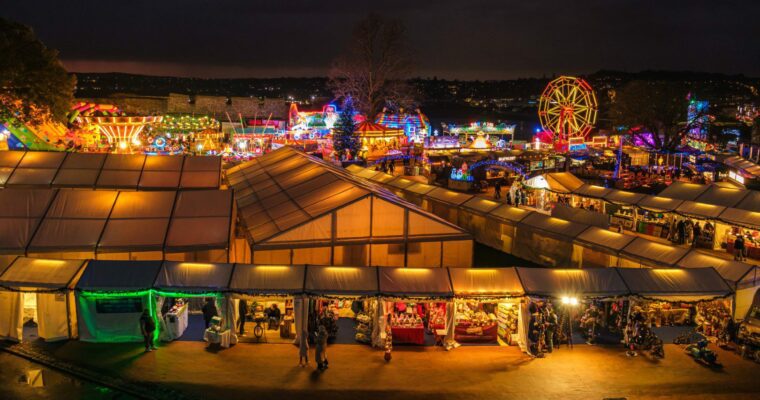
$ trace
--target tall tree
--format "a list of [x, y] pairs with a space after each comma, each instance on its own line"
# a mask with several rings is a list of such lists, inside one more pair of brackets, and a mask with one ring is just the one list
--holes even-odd
[[337, 97], [351, 97], [357, 109], [371, 119], [386, 106], [393, 108], [405, 107], [411, 109], [414, 105], [414, 89], [406, 82], [411, 72], [411, 58], [407, 46], [404, 26], [400, 21], [384, 19], [375, 14], [370, 14], [355, 26], [347, 51], [335, 61], [330, 72], [330, 86]]
[[72, 103], [77, 78], [68, 74], [58, 59], [58, 52], [48, 48], [37, 38], [30, 27], [0, 18], [0, 122], [16, 120], [33, 125], [53, 120], [63, 121]]
[[615, 125], [627, 127], [633, 136], [638, 136], [645, 142], [649, 142], [648, 138], [643, 137], [647, 132], [652, 134], [652, 146], [657, 150], [671, 151], [675, 149], [689, 130], [695, 127], [701, 119], [699, 114], [692, 122], [687, 122], [688, 96], [691, 90], [691, 86], [685, 82], [657, 81], [632, 81], [616, 92], [611, 108], [611, 116]]
[[356, 135], [354, 122], [355, 108], [351, 97], [346, 97], [343, 103], [339, 118], [336, 125], [333, 130], [333, 147], [336, 153], [341, 157], [347, 153], [350, 154], [353, 160], [361, 149], [361, 143], [360, 138]]

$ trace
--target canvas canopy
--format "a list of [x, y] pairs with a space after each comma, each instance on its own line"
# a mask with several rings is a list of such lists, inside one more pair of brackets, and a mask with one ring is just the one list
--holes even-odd
[[569, 206], [564, 204], [556, 204], [551, 212], [552, 217], [588, 225], [605, 228], [609, 228], [609, 216], [606, 214]]
[[5, 186], [8, 187], [49, 187], [52, 183], [58, 170], [67, 154], [62, 152], [26, 152], [16, 167], [10, 174]]
[[518, 226], [518, 229], [524, 226], [550, 233], [570, 241], [588, 227], [588, 225], [569, 221], [563, 219], [552, 217], [538, 213], [532, 213], [522, 220]]
[[108, 292], [117, 291], [137, 291], [148, 290], [152, 288], [155, 281], [161, 268], [162, 261], [128, 261], [106, 260], [92, 260], [88, 262], [83, 273], [76, 286], [76, 290], [89, 291], [104, 291]]
[[444, 298], [453, 296], [452, 289], [447, 269], [443, 268], [379, 268], [379, 283], [380, 293], [384, 296], [406, 298], [404, 297], [417, 298]]
[[470, 210], [474, 212], [482, 214], [486, 214], [492, 211], [501, 205], [499, 202], [494, 201], [482, 198], [482, 197], [475, 196], [468, 200], [461, 206], [465, 209]]
[[607, 188], [600, 186], [588, 184], [584, 184], [572, 192], [575, 195], [586, 197], [597, 198], [601, 199], [608, 195], [612, 192], [612, 189]]
[[760, 213], [760, 191], [750, 190], [747, 195], [737, 204], [734, 207], [738, 209]]
[[760, 177], [760, 166], [739, 156], [734, 156], [724, 159], [723, 163], [727, 165], [741, 170], [748, 174], [756, 177]]
[[544, 175], [549, 189], [550, 191], [562, 193], [571, 193], [583, 186], [584, 182], [579, 179], [574, 175], [568, 172], [559, 172], [555, 173], [549, 173]]
[[644, 265], [653, 267], [656, 266], [665, 266], [670, 267], [676, 265], [680, 259], [684, 257], [689, 251], [689, 249], [664, 244], [638, 237], [623, 249], [621, 253], [624, 257], [635, 260], [640, 264], [635, 266], [640, 266]]
[[57, 173], [53, 182], [53, 187], [66, 187], [95, 188], [97, 179], [108, 155], [103, 153], [77, 153], [68, 154]]
[[411, 193], [415, 193], [417, 194], [424, 195], [430, 192], [436, 188], [436, 186], [427, 184], [421, 183], [418, 182], [405, 188], [404, 190]]
[[306, 273], [305, 290], [308, 294], [324, 296], [370, 296], [375, 295], [379, 292], [377, 268], [357, 267], [310, 266], [308, 266]]
[[692, 201], [685, 201], [674, 210], [680, 214], [696, 217], [698, 218], [713, 219], [717, 218], [725, 209], [725, 207], [703, 203], [700, 203]]
[[235, 292], [253, 295], [289, 295], [300, 294], [303, 292], [305, 277], [305, 266], [287, 266], [236, 264], [230, 285], [230, 290]]
[[180, 191], [177, 196], [166, 238], [165, 246], [167, 252], [178, 252], [199, 249], [225, 249], [229, 247], [233, 217], [233, 198], [232, 191], [226, 190], [201, 190], [197, 191]]
[[754, 229], [760, 228], [760, 211], [751, 211], [735, 208], [726, 208], [717, 218], [730, 224], [747, 227]]
[[496, 218], [510, 223], [515, 225], [533, 213], [533, 211], [507, 205], [501, 205], [490, 212], [489, 215]]
[[514, 268], [449, 268], [449, 272], [454, 294], [458, 297], [512, 297], [525, 295], [522, 286]]
[[223, 263], [206, 263], [176, 262], [166, 261], [162, 265], [154, 284], [155, 288], [163, 290], [174, 290], [184, 292], [189, 292], [222, 291], [228, 288], [233, 270], [233, 264]]
[[734, 207], [744, 199], [751, 191], [735, 188], [728, 188], [715, 185], [710, 185], [708, 189], [695, 199], [696, 202], [703, 203], [726, 207]]
[[405, 178], [401, 177], [397, 177], [397, 178], [390, 180], [386, 182], [387, 185], [398, 189], [404, 189], [415, 184], [418, 182]]
[[667, 269], [650, 269], [646, 268], [634, 269], [623, 268], [618, 270], [626, 285], [632, 294], [647, 298], [668, 301], [696, 301], [709, 300], [730, 295], [732, 290], [719, 274], [712, 268], [682, 269], [671, 268]]
[[739, 286], [747, 286], [747, 284], [754, 284], [756, 279], [756, 269], [759, 267], [747, 263], [713, 256], [696, 251], [692, 251], [679, 261], [677, 266], [684, 268], [714, 268], [729, 285], [736, 289]]
[[695, 200], [708, 190], [709, 186], [707, 185], [698, 184], [675, 181], [670, 185], [659, 193], [658, 196], [668, 198], [687, 201], [693, 201]]
[[437, 188], [427, 193], [426, 192], [426, 197], [432, 199], [445, 203], [452, 205], [460, 205], [472, 198], [472, 195], [469, 195], [440, 188]]
[[611, 231], [609, 230], [591, 226], [576, 237], [575, 241], [591, 246], [604, 249], [608, 251], [616, 254], [624, 248], [634, 240], [637, 236], [628, 235]]
[[684, 201], [676, 199], [658, 196], [644, 196], [636, 205], [641, 208], [656, 212], [671, 212], [677, 209]]
[[0, 191], [0, 204], [4, 205], [0, 209], [0, 254], [24, 254], [27, 246], [49, 206], [56, 194], [57, 190], [37, 189], [7, 189]]
[[628, 295], [628, 289], [614, 268], [564, 269], [525, 268], [517, 267], [517, 273], [527, 295], [545, 297], [610, 297]]
[[63, 290], [73, 288], [75, 279], [81, 271], [84, 261], [82, 260], [58, 260], [18, 257], [0, 276], [0, 286], [8, 288], [23, 288], [31, 290]]
[[612, 190], [602, 198], [607, 201], [615, 204], [628, 205], [635, 205], [647, 195], [641, 193], [637, 193], [619, 190]]

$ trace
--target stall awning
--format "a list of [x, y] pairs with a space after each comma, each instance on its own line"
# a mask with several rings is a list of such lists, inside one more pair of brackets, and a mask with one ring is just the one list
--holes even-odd
[[162, 261], [127, 261], [105, 260], [90, 260], [87, 265], [82, 276], [76, 286], [76, 290], [95, 291], [132, 291], [147, 290], [152, 288], [161, 267]]
[[19, 187], [49, 187], [52, 183], [58, 170], [67, 154], [63, 152], [26, 152], [23, 156], [13, 172], [10, 175], [5, 185], [8, 187], [14, 186]]
[[381, 294], [385, 296], [394, 297], [441, 298], [452, 297], [453, 295], [447, 268], [379, 268], [379, 286]]
[[717, 218], [725, 209], [725, 207], [703, 203], [700, 203], [692, 201], [685, 201], [674, 210], [680, 214], [696, 217], [698, 218], [713, 219]]
[[615, 254], [624, 248], [634, 240], [636, 239], [636, 236], [613, 232], [609, 230], [593, 226], [591, 226], [576, 237], [576, 241], [586, 244], [603, 248], [614, 252]]
[[620, 268], [618, 271], [632, 294], [644, 297], [667, 301], [694, 301], [707, 300], [732, 294], [732, 290], [719, 274], [712, 268], [683, 269], [677, 268], [659, 269], [637, 268]]
[[659, 193], [657, 196], [686, 201], [694, 201], [707, 190], [710, 186], [701, 184], [688, 183], [676, 181]]
[[544, 176], [548, 185], [548, 189], [555, 192], [566, 193], [571, 193], [583, 186], [584, 182], [569, 172], [558, 172], [556, 173], [546, 173]]
[[604, 196], [604, 199], [609, 202], [622, 205], [635, 205], [647, 195], [641, 193], [637, 193], [619, 190], [611, 190], [608, 194]]
[[83, 260], [60, 260], [19, 257], [0, 275], [0, 286], [11, 288], [44, 289], [49, 290], [60, 290], [74, 287], [75, 281], [80, 272], [85, 261]]
[[569, 221], [552, 217], [538, 213], [533, 213], [521, 221], [518, 226], [521, 227], [528, 227], [557, 235], [569, 241], [571, 241], [583, 231], [588, 228], [588, 225]]
[[517, 272], [526, 294], [535, 296], [566, 297], [607, 297], [628, 295], [628, 291], [624, 283], [614, 268], [563, 269], [533, 268], [518, 267]]
[[436, 189], [436, 186], [422, 183], [415, 183], [403, 189], [405, 190], [405, 191], [418, 194], [424, 195], [430, 192], [435, 189]]
[[727, 208], [719, 215], [718, 219], [726, 222], [732, 224], [751, 228], [752, 229], [760, 229], [760, 211], [751, 211], [734, 208]]
[[644, 261], [652, 266], [673, 266], [690, 251], [688, 249], [660, 243], [642, 238], [638, 237], [634, 240], [622, 250], [621, 254], [627, 257]]
[[24, 254], [27, 245], [42, 219], [57, 191], [46, 189], [8, 189], [0, 191], [0, 227], [0, 254]]
[[305, 266], [258, 265], [244, 264], [236, 264], [230, 285], [230, 289], [235, 292], [245, 293], [253, 295], [289, 295], [300, 294], [303, 292], [305, 279]]
[[459, 297], [505, 297], [522, 296], [524, 293], [522, 286], [516, 272], [515, 268], [449, 268], [450, 277], [453, 288], [454, 294]]
[[166, 290], [175, 290], [183, 292], [193, 292], [216, 291], [226, 290], [230, 282], [233, 269], [233, 264], [221, 263], [210, 263], [176, 262], [166, 261], [163, 264], [154, 284], [154, 288]]
[[[715, 269], [731, 286], [735, 288], [745, 281], [745, 279], [753, 283], [755, 282], [754, 270], [759, 267], [744, 262], [721, 258], [702, 253], [698, 251], [692, 251], [678, 262], [677, 266], [684, 268], [704, 268], [711, 267]], [[753, 274], [749, 274], [752, 270]]]
[[311, 294], [325, 296], [368, 296], [375, 295], [379, 292], [378, 279], [378, 272], [376, 267], [347, 267], [325, 266], [308, 266], [306, 273], [305, 292]]
[[585, 184], [573, 191], [574, 196], [575, 195], [586, 197], [597, 198], [601, 199], [608, 195], [612, 192], [612, 189], [607, 188], [600, 186], [588, 184]]
[[418, 182], [412, 180], [400, 177], [398, 177], [398, 178], [390, 180], [384, 183], [388, 186], [389, 186], [400, 189], [404, 189]]
[[551, 212], [551, 216], [556, 218], [603, 228], [608, 228], [610, 224], [609, 219], [609, 215], [604, 213], [591, 211], [562, 204], [556, 204]]
[[476, 196], [465, 202], [462, 206], [463, 208], [468, 209], [481, 214], [486, 214], [492, 211], [501, 205], [502, 203], [486, 199], [481, 197]]
[[734, 207], [744, 199], [750, 192], [748, 190], [728, 188], [716, 185], [712, 185], [694, 201], [709, 204], [726, 207]]
[[746, 197], [743, 198], [734, 208], [743, 210], [756, 212], [760, 213], [760, 191], [751, 190]]
[[656, 212], [672, 212], [682, 204], [683, 200], [676, 199], [658, 196], [645, 196], [636, 204], [641, 208]]
[[437, 188], [425, 194], [426, 197], [442, 202], [449, 204], [458, 206], [464, 203], [473, 197], [472, 195], [456, 192], [448, 190], [441, 188]]
[[490, 216], [506, 221], [514, 225], [518, 223], [524, 219], [528, 216], [534, 212], [532, 211], [523, 209], [503, 204], [498, 207], [489, 213], [489, 217]]
[[203, 248], [228, 248], [232, 221], [233, 197], [232, 190], [200, 190], [196, 191], [179, 191], [166, 238], [165, 247], [167, 252], [178, 251], [188, 251]]

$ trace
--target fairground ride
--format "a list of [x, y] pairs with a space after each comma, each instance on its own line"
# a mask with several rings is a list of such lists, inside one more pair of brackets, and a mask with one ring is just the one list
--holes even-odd
[[548, 83], [540, 98], [538, 110], [539, 119], [544, 131], [550, 133], [555, 143], [566, 143], [572, 139], [579, 138], [584, 139], [596, 123], [598, 107], [597, 99], [591, 86], [584, 79], [568, 76], [561, 76]]

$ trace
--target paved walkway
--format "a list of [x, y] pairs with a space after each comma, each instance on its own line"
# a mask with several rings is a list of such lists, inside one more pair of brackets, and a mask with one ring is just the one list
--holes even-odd
[[463, 347], [447, 353], [439, 347], [395, 347], [392, 362], [386, 363], [381, 352], [362, 345], [334, 345], [329, 347], [330, 369], [323, 373], [315, 372], [313, 364], [307, 368], [297, 367], [297, 349], [291, 345], [241, 344], [220, 352], [207, 350], [202, 342], [176, 342], [163, 346], [156, 352], [144, 354], [136, 344], [92, 344], [73, 341], [50, 350], [56, 357], [126, 379], [160, 384], [202, 398], [245, 399], [283, 399], [301, 396], [311, 399], [482, 399], [595, 399], [612, 398], [645, 399], [760, 399], [760, 366], [723, 351], [718, 356], [726, 367], [718, 371], [701, 366], [686, 356], [680, 346], [666, 344], [666, 359], [653, 361], [643, 357], [627, 358], [620, 346], [609, 347], [580, 345], [571, 350], [563, 348], [543, 359], [531, 359], [512, 347]]

